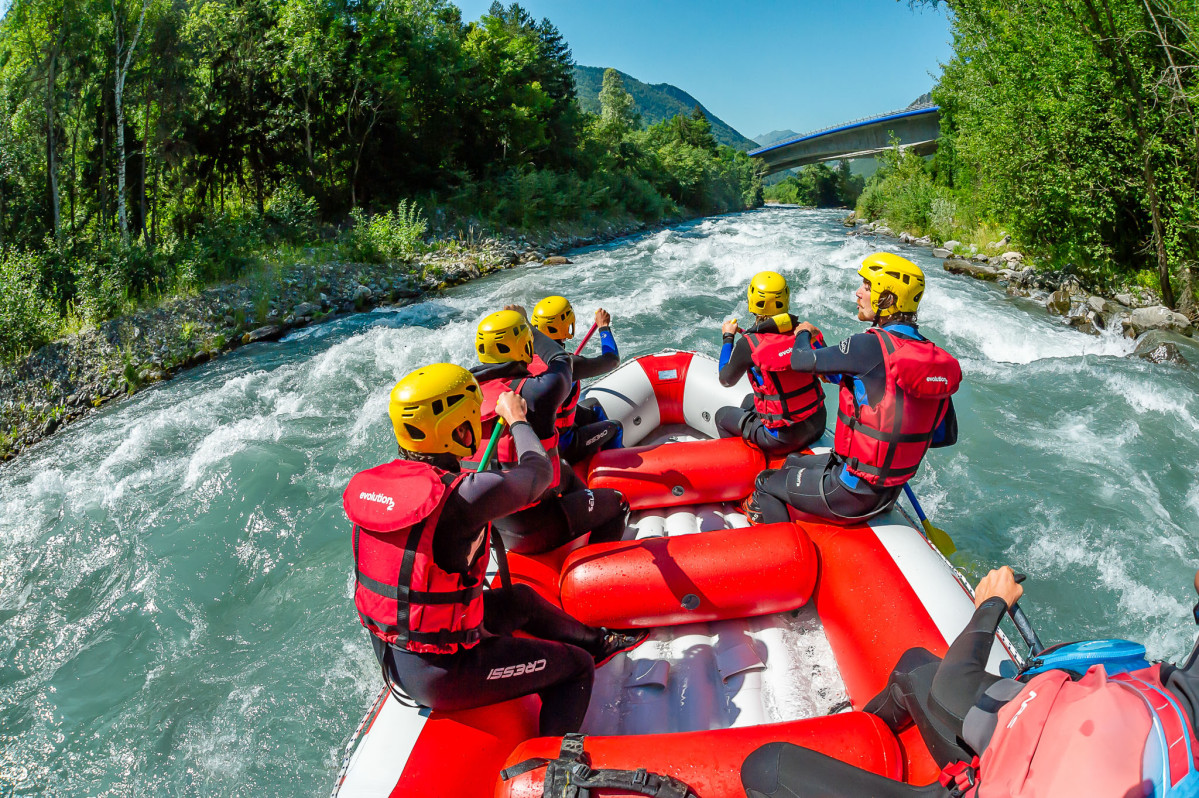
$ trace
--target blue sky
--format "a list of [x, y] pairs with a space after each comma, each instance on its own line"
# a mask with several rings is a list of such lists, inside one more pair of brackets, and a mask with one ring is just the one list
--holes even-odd
[[[902, 107], [930, 88], [951, 52], [949, 27], [945, 10], [913, 9], [898, 0], [761, 0], [735, 3], [700, 0], [524, 0], [520, 4], [536, 18], [549, 17], [571, 45], [577, 64], [616, 68], [647, 83], [672, 83], [693, 95], [719, 117], [748, 137], [783, 128], [802, 132]], [[466, 20], [478, 19], [491, 4], [491, 0], [455, 0]]]

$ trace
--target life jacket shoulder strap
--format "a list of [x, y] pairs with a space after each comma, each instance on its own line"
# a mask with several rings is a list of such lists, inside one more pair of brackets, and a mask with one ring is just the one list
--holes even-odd
[[643, 768], [634, 770], [594, 769], [590, 767], [590, 759], [584, 750], [585, 735], [573, 733], [564, 735], [559, 757], [555, 759], [533, 758], [501, 771], [501, 778], [506, 781], [542, 767], [546, 768], [542, 794], [543, 798], [591, 798], [592, 790], [613, 790], [656, 798], [695, 798], [693, 791], [683, 782], [670, 776], [650, 772]]

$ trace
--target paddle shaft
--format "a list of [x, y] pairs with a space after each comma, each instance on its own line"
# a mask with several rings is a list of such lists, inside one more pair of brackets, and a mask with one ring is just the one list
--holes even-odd
[[[511, 577], [505, 548], [498, 532], [493, 529], [489, 529], [490, 542], [495, 553], [501, 585], [506, 588], [511, 587]], [[506, 424], [502, 418], [497, 418], [496, 423], [491, 436], [480, 460], [477, 472], [481, 473], [487, 468]]]
[[593, 322], [591, 326], [580, 342], [574, 353], [575, 355], [579, 354], [597, 329], [597, 323]]
[[928, 520], [913, 491], [908, 483], [904, 483], [903, 488], [906, 495], [913, 507], [920, 521], [925, 523]]
[[[1028, 646], [1031, 654], [1035, 656], [1039, 654], [1044, 650], [1044, 646], [1018, 602], [1014, 602], [1009, 608], [1008, 613], [1020, 634]], [[1021, 584], [1027, 576], [1022, 573], [1015, 573], [1015, 581]]]

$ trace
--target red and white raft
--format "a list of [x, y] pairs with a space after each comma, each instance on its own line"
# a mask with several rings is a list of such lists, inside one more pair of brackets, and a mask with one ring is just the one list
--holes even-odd
[[[771, 741], [793, 741], [886, 776], [922, 785], [935, 779], [937, 770], [914, 728], [896, 736], [876, 718], [858, 710], [883, 687], [900, 654], [914, 645], [942, 654], [974, 612], [970, 595], [949, 563], [896, 510], [854, 527], [802, 522], [752, 526], [737, 507], [768, 460], [738, 439], [716, 439], [715, 415], [720, 406], [739, 405], [750, 386], [722, 387], [712, 358], [689, 352], [664, 352], [631, 361], [584, 391], [624, 426], [625, 449], [602, 452], [581, 470], [590, 486], [622, 489], [634, 509], [624, 542], [568, 547], [533, 557], [510, 554], [511, 574], [588, 624], [655, 629], [646, 643], [600, 667], [584, 726], [593, 768], [645, 769], [682, 779], [699, 798], [742, 798], [739, 765], [757, 747]], [[562, 740], [536, 737], [538, 698], [528, 697], [470, 711], [446, 713], [404, 707], [384, 691], [351, 742], [333, 795], [348, 798], [393, 796], [475, 798], [541, 796], [543, 768], [503, 781], [500, 769], [536, 757], [555, 758]], [[995, 672], [1012, 654], [998, 636], [988, 666]]]

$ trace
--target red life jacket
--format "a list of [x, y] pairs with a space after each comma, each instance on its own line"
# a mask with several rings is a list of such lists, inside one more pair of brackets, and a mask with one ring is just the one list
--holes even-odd
[[483, 612], [482, 594], [488, 560], [489, 526], [482, 530], [473, 563], [466, 574], [443, 571], [433, 560], [433, 540], [438, 520], [447, 499], [465, 474], [452, 475], [425, 463], [397, 460], [359, 473], [352, 478], [343, 495], [343, 508], [353, 525], [352, 539], [356, 573], [354, 599], [361, 623], [379, 639], [414, 652], [443, 654], [473, 647], [480, 641]]
[[[752, 361], [762, 379], [760, 383], [751, 379], [755, 410], [763, 420], [763, 425], [769, 429], [779, 429], [801, 421], [816, 413], [823, 406], [824, 392], [817, 375], [792, 371], [790, 366], [791, 356], [795, 341], [795, 333], [761, 333], [747, 332], [744, 336], [750, 348]], [[822, 340], [813, 340], [813, 348], [824, 345]]]
[[930, 341], [916, 341], [895, 336], [879, 327], [868, 330], [879, 337], [882, 346], [886, 381], [884, 395], [877, 405], [857, 406], [851, 379], [842, 381], [834, 443], [835, 453], [845, 462], [849, 472], [876, 487], [892, 487], [904, 484], [914, 475], [948, 409], [949, 398], [959, 387], [962, 375], [960, 365], [953, 357]]
[[[496, 403], [500, 395], [510, 390], [520, 394], [528, 377], [509, 379], [499, 378], [483, 381], [480, 385], [483, 399], [481, 410], [481, 430], [482, 440], [474, 457], [480, 459], [499, 419], [496, 409]], [[504, 468], [512, 467], [519, 463], [514, 440], [509, 429], [505, 428], [499, 438], [492, 460]], [[560, 483], [560, 459], [556, 453], [559, 437], [557, 426], [550, 437], [538, 439], [549, 457], [552, 467], [552, 477], [549, 490], [557, 488]], [[479, 460], [462, 460], [463, 469], [477, 470]]]
[[956, 782], [957, 794], [974, 798], [1044, 798], [1073, 795], [1095, 798], [1128, 798], [1132, 796], [1167, 797], [1186, 778], [1190, 789], [1199, 777], [1194, 760], [1197, 743], [1186, 712], [1162, 684], [1159, 665], [1108, 677], [1102, 665], [1095, 665], [1077, 682], [1064, 670], [1050, 670], [1031, 679], [1021, 692], [999, 710], [997, 727], [981, 758], [970, 765], [959, 763], [947, 767], [941, 783]]
[[[561, 432], [574, 426], [577, 407], [581, 389], [581, 384], [578, 380], [572, 383], [570, 391], [558, 411], [555, 425], [557, 430]], [[536, 376], [548, 371], [548, 366], [535, 354], [533, 359], [528, 368], [530, 376]]]

